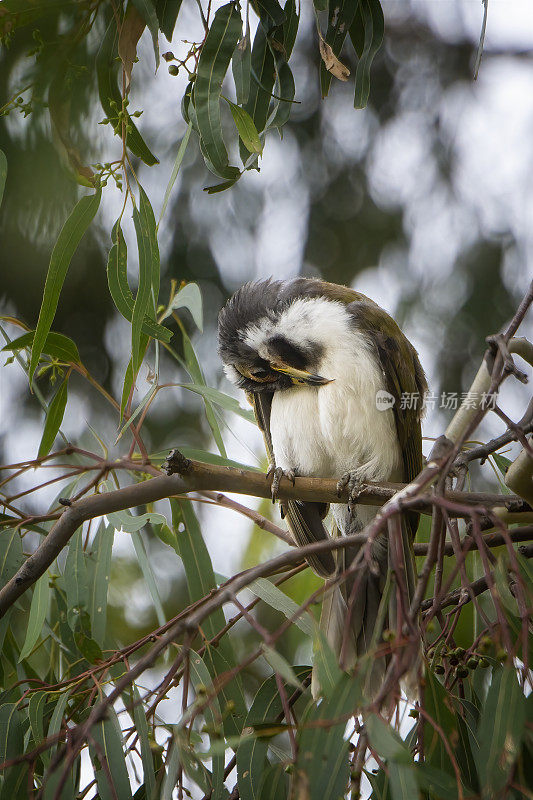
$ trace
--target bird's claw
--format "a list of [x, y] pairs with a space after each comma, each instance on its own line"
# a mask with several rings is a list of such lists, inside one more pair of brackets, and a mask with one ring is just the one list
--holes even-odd
[[267, 477], [272, 476], [271, 490], [272, 502], [274, 503], [278, 497], [280, 482], [283, 477], [287, 478], [294, 486], [296, 474], [294, 469], [285, 470], [281, 467], [277, 467], [273, 464], [271, 464], [267, 472]]
[[362, 491], [365, 485], [365, 484], [358, 473], [353, 471], [347, 471], [337, 483], [337, 493], [339, 498], [346, 488], [348, 489], [348, 508], [351, 514], [355, 510], [356, 502]]

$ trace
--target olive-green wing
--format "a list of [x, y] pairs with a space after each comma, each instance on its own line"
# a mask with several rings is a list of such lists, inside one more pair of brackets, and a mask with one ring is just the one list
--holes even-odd
[[[323, 524], [322, 520], [327, 512], [327, 506], [322, 503], [316, 503], [290, 500], [281, 502], [281, 510], [294, 540], [299, 547], [314, 542], [327, 540], [329, 536]], [[247, 397], [254, 410], [258, 425], [263, 435], [268, 456], [272, 464], [274, 457], [270, 429], [270, 421], [271, 407], [273, 394], [268, 391], [258, 393], [247, 393]], [[326, 552], [320, 555], [308, 556], [307, 560], [312, 569], [322, 577], [330, 577], [335, 571], [335, 561], [331, 552]]]
[[[397, 433], [403, 459], [403, 478], [406, 483], [412, 481], [422, 469], [422, 444], [421, 423], [423, 396], [428, 386], [416, 351], [394, 320], [380, 307], [365, 301], [357, 301], [347, 306], [358, 328], [366, 333], [375, 346], [383, 371], [387, 390], [395, 397], [394, 410]], [[407, 518], [413, 537], [418, 524], [418, 514], [409, 511]]]

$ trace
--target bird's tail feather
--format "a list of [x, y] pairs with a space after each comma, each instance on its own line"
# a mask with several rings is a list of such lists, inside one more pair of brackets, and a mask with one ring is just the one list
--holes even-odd
[[[326, 592], [323, 602], [320, 626], [330, 645], [339, 659], [340, 666], [347, 671], [353, 669], [359, 659], [367, 653], [373, 651], [382, 641], [383, 631], [388, 628], [395, 629], [397, 617], [397, 594], [387, 534], [381, 534], [372, 545], [373, 571], [366, 562], [361, 561], [361, 567], [342, 584]], [[409, 602], [413, 595], [416, 575], [412, 542], [406, 525], [402, 522], [402, 533], [401, 550], [406, 587]], [[367, 694], [370, 698], [379, 690], [390, 658], [384, 656], [373, 660], [367, 686]], [[336, 571], [341, 572], [352, 563], [359, 553], [364, 544], [338, 551]], [[319, 694], [319, 688], [314, 675], [313, 695]], [[332, 535], [339, 535], [338, 529], [334, 525]]]

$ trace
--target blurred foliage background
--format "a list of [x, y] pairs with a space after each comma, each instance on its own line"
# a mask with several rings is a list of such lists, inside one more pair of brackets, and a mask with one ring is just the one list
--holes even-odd
[[[270, 131], [258, 172], [248, 172], [230, 191], [209, 195], [202, 190], [212, 182], [193, 134], [159, 231], [163, 299], [167, 298], [172, 281], [197, 281], [204, 298], [204, 332], [198, 334], [186, 312], [182, 320], [193, 340], [208, 383], [232, 392], [221, 371], [215, 348], [216, 314], [228, 295], [247, 279], [315, 275], [360, 289], [393, 313], [420, 352], [434, 394], [465, 391], [485, 347], [485, 336], [504, 325], [526, 286], [533, 245], [532, 31], [528, 3], [512, 0], [490, 6], [484, 52], [478, 81], [472, 79], [483, 14], [482, 3], [469, 0], [384, 0], [385, 41], [373, 65], [370, 101], [364, 110], [353, 109], [353, 84], [333, 81], [328, 99], [320, 99], [318, 46], [311, 5], [303, 2], [301, 28], [291, 62], [296, 84], [296, 101], [282, 138]], [[83, 44], [68, 53], [61, 52], [63, 31], [97, 6], [80, 1], [62, 15], [42, 16], [36, 36], [31, 25], [6, 38], [0, 53], [0, 106], [19, 106], [0, 118], [0, 147], [8, 157], [9, 172], [0, 219], [0, 311], [35, 327], [52, 245], [80, 191], [66, 162], [66, 150], [75, 150], [84, 166], [120, 157], [120, 140], [103, 124], [93, 65], [105, 31], [100, 17]], [[108, 292], [105, 270], [112, 224], [121, 209], [120, 192], [108, 184], [97, 217], [73, 259], [53, 327], [73, 338], [88, 369], [111, 393], [119, 393], [129, 354], [129, 326], [116, 312]], [[133, 68], [130, 109], [144, 110], [137, 125], [160, 164], [149, 168], [136, 159], [135, 168], [158, 216], [171, 167], [186, 127], [179, 108], [187, 77], [169, 75], [164, 59], [155, 74], [150, 34], [146, 30], [139, 43], [139, 61]], [[112, 632], [121, 643], [133, 640], [156, 625], [155, 612], [126, 534], [116, 535], [110, 601]], [[152, 453], [178, 445], [214, 450], [201, 399], [174, 387], [159, 393], [142, 430]], [[43, 414], [17, 362], [1, 372], [0, 459], [7, 464], [36, 454]], [[277, 547], [263, 534], [226, 511], [198, 508], [216, 569], [226, 574], [256, 561]], [[99, 396], [74, 376], [63, 427], [66, 436], [96, 446], [90, 427], [113, 442], [119, 425]], [[146, 540], [168, 617], [185, 602], [182, 565], [153, 534]], [[249, 423], [233, 416], [227, 419], [226, 442], [229, 457], [254, 465], [265, 465], [261, 439]], [[50, 126], [48, 90], [58, 69], [66, 70], [72, 90], [70, 106], [58, 105], [68, 117], [69, 142]], [[171, 50], [178, 57], [188, 49], [181, 39], [194, 39], [197, 24], [195, 3], [184, 0]], [[451, 412], [436, 405], [429, 409], [424, 433], [437, 436]], [[505, 405], [510, 416], [522, 414], [528, 390], [514, 383]], [[318, 581], [307, 571], [293, 580], [292, 594], [299, 602]], [[26, 54], [56, 38], [56, 55], [41, 59], [35, 73]], [[293, 660], [300, 640], [294, 628], [279, 647]], [[160, 382], [182, 380], [177, 364], [163, 362]], [[27, 500], [41, 508], [56, 495], [45, 490]], [[149, 362], [140, 374], [138, 398], [146, 391]], [[36, 83], [31, 110], [23, 86]], [[136, 274], [135, 246], [129, 247], [131, 278]], [[123, 222], [127, 242], [134, 242], [130, 219]], [[353, 50], [346, 44], [343, 62], [353, 66]], [[275, 612], [264, 607], [267, 626]], [[49, 397], [53, 389], [43, 381], [42, 390]], [[502, 431], [497, 420], [487, 434]], [[243, 637], [256, 635], [243, 625]]]

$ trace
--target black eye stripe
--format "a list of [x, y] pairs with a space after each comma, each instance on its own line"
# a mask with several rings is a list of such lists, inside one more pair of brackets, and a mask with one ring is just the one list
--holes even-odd
[[308, 358], [305, 352], [290, 342], [284, 336], [277, 335], [270, 338], [268, 342], [269, 350], [277, 355], [284, 364], [299, 369], [304, 369], [308, 362]]

